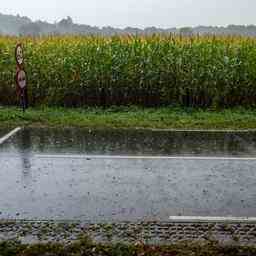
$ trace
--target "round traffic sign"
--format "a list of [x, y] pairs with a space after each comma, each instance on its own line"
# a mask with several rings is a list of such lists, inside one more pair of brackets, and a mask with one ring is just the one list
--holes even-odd
[[27, 83], [26, 76], [26, 74], [24, 70], [19, 70], [16, 75], [16, 80], [18, 87], [22, 90], [26, 87]]
[[15, 49], [15, 54], [16, 62], [19, 67], [23, 65], [24, 62], [23, 49], [21, 44], [18, 44]]

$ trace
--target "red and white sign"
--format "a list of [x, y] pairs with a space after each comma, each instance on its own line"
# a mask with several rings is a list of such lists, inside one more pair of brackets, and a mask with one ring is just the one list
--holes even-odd
[[15, 49], [15, 56], [17, 65], [21, 68], [22, 64], [23, 66], [24, 60], [23, 49], [21, 44], [18, 44]]
[[27, 84], [27, 80], [26, 73], [24, 69], [24, 60], [23, 49], [21, 44], [18, 44], [15, 49], [15, 57], [17, 66], [16, 69], [16, 77], [17, 91], [18, 95], [20, 98], [22, 107], [24, 113], [28, 105]]
[[26, 74], [24, 70], [19, 70], [16, 75], [16, 81], [19, 88], [19, 89], [24, 90], [27, 84], [26, 75]]

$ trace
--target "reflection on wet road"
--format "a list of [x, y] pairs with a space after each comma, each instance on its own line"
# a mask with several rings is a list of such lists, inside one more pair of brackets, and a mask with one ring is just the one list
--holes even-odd
[[211, 132], [175, 132], [161, 131], [129, 130], [98, 130], [74, 129], [27, 129], [19, 133], [5, 144], [4, 147], [0, 147], [0, 153], [11, 153], [13, 154], [22, 152], [41, 153], [47, 153], [60, 154], [65, 153], [72, 154], [121, 155], [179, 155], [184, 156], [188, 155], [211, 156], [256, 156], [256, 132], [232, 133], [219, 132], [215, 133]]
[[[238, 159], [234, 160], [170, 159], [98, 159], [65, 157], [65, 154], [86, 154], [120, 155], [211, 156], [228, 156], [256, 157], [256, 133], [208, 133], [128, 131], [49, 130], [38, 129], [38, 130], [24, 130], [0, 147], [0, 218], [35, 219], [75, 219], [95, 221], [124, 220], [167, 220], [170, 215], [203, 216], [256, 216], [255, 200], [256, 196], [256, 159], [248, 161]], [[42, 158], [39, 154], [64, 154], [61, 158]]]

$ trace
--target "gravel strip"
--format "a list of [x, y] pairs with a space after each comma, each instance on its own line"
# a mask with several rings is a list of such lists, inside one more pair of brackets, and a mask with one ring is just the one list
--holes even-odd
[[63, 242], [70, 243], [84, 236], [88, 236], [97, 242], [121, 242], [130, 243], [140, 241], [149, 244], [165, 244], [176, 243], [184, 241], [201, 241], [214, 240], [223, 244], [246, 245], [256, 245], [256, 224], [234, 223], [183, 223], [161, 222], [145, 222], [133, 223], [129, 222], [119, 223], [102, 223], [66, 222], [56, 222], [52, 221], [40, 222], [36, 221], [32, 222], [24, 221], [0, 221], [0, 241], [10, 240], [15, 239], [20, 241], [25, 244], [31, 244], [41, 242]]

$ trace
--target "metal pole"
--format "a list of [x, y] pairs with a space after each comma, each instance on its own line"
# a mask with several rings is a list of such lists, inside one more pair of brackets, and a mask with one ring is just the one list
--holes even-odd
[[22, 104], [23, 113], [25, 113], [26, 108], [26, 104], [25, 99], [24, 90], [22, 90], [21, 95], [21, 106]]

